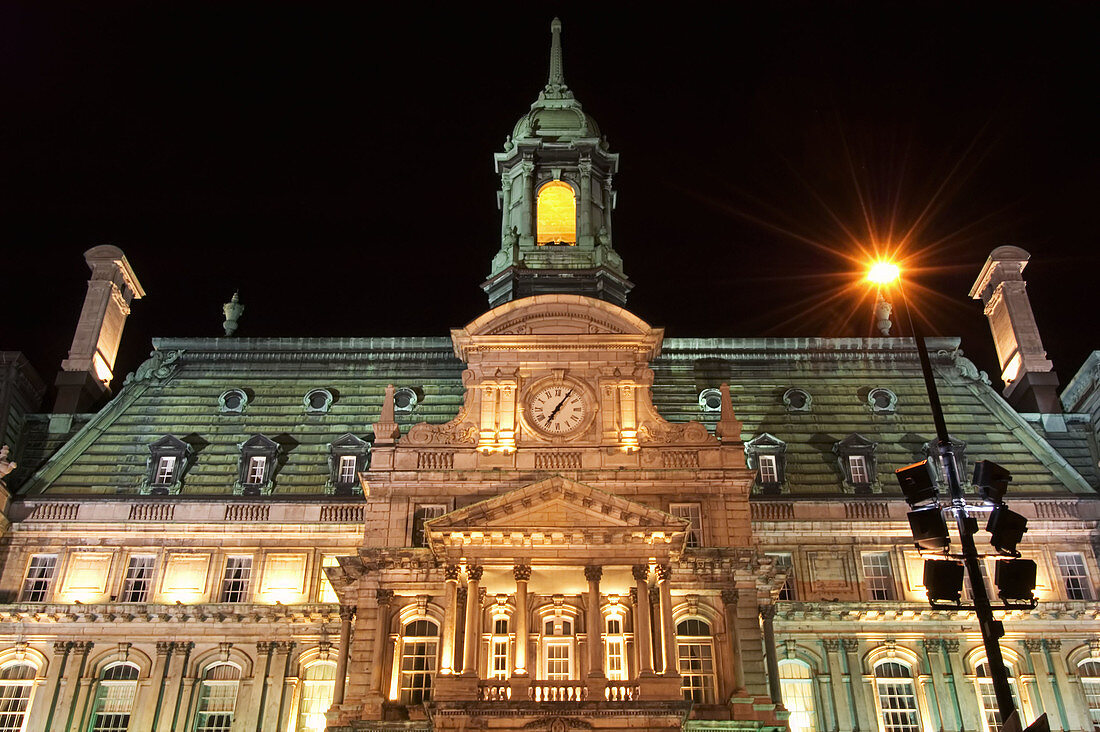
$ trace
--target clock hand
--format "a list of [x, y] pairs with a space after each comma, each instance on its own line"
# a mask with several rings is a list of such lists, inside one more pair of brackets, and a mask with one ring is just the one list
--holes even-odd
[[548, 426], [551, 422], [552, 424], [554, 418], [558, 412], [570, 396], [573, 390], [571, 388], [565, 396], [555, 407], [548, 416], [547, 421]]

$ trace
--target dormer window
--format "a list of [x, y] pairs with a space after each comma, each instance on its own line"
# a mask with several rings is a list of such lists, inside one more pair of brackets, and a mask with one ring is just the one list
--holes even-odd
[[318, 388], [307, 392], [303, 399], [303, 403], [307, 414], [323, 414], [329, 411], [334, 401], [333, 393], [330, 390]]
[[698, 400], [700, 409], [705, 412], [720, 412], [721, 408], [722, 398], [721, 392], [717, 389], [711, 388], [701, 390]]
[[795, 413], [810, 413], [812, 404], [812, 397], [806, 390], [799, 388], [789, 388], [783, 395], [782, 400], [788, 412]]
[[537, 197], [537, 235], [536, 244], [541, 245], [573, 245], [577, 244], [576, 227], [576, 195], [572, 186], [560, 180], [548, 182], [540, 188]]
[[876, 467], [875, 452], [877, 444], [858, 434], [853, 434], [834, 444], [833, 450], [838, 460], [839, 466], [845, 481], [852, 487], [855, 493], [860, 494], [870, 493], [872, 486], [876, 481]]
[[171, 435], [167, 435], [153, 442], [149, 447], [150, 454], [147, 463], [147, 471], [139, 491], [144, 494], [174, 494], [180, 491], [184, 474], [189, 466], [193, 451], [190, 445]]
[[346, 433], [329, 444], [329, 478], [327, 486], [328, 492], [337, 494], [348, 495], [362, 491], [358, 473], [365, 471], [369, 464], [370, 444], [351, 433]]
[[873, 413], [886, 415], [895, 413], [898, 399], [896, 394], [887, 388], [872, 388], [867, 395], [867, 403]]
[[238, 480], [234, 491], [237, 494], [253, 495], [270, 494], [273, 488], [273, 479], [277, 466], [277, 459], [281, 451], [280, 445], [264, 435], [255, 435], [240, 445], [241, 454]]
[[762, 493], [769, 494], [779, 493], [786, 479], [785, 470], [785, 459], [786, 443], [772, 435], [768, 433], [762, 433], [745, 444], [745, 450], [746, 460], [749, 468], [757, 470], [756, 481]]
[[395, 411], [403, 413], [412, 412], [419, 402], [419, 396], [414, 388], [406, 387], [400, 387], [394, 391], [394, 401]]
[[231, 389], [222, 393], [219, 397], [219, 411], [225, 414], [242, 414], [248, 404], [249, 398], [245, 391], [241, 389]]

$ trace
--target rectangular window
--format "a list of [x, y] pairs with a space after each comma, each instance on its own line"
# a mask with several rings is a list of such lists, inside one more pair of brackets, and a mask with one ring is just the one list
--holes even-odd
[[416, 504], [413, 514], [411, 541], [413, 547], [423, 547], [427, 546], [427, 537], [424, 531], [424, 523], [429, 520], [444, 515], [447, 511], [447, 506], [444, 504]]
[[551, 681], [570, 680], [571, 653], [571, 643], [554, 643], [546, 645], [546, 678]]
[[340, 456], [338, 482], [342, 485], [350, 485], [357, 482], [357, 458], [353, 455]]
[[862, 555], [863, 568], [869, 594], [871, 600], [895, 600], [895, 585], [888, 552], [867, 552]]
[[334, 567], [338, 566], [338, 561], [336, 556], [330, 555], [326, 555], [322, 557], [320, 585], [318, 601], [322, 603], [338, 603], [339, 599], [327, 577], [325, 570], [326, 567]]
[[678, 504], [671, 504], [670, 511], [672, 515], [689, 521], [688, 533], [686, 544], [687, 548], [695, 548], [703, 546], [701, 514], [701, 508], [699, 504], [695, 503], [682, 503]]
[[850, 481], [853, 485], [860, 484], [871, 484], [865, 456], [853, 455], [848, 457], [850, 473]]
[[220, 601], [224, 603], [238, 603], [247, 601], [252, 565], [252, 556], [237, 556], [227, 558], [220, 597]]
[[685, 700], [712, 705], [715, 701], [715, 679], [712, 649], [710, 643], [696, 643], [679, 641], [678, 646], [678, 655], [682, 694]]
[[169, 485], [173, 483], [176, 466], [176, 456], [163, 456], [159, 458], [154, 479], [154, 485]]
[[128, 603], [143, 603], [148, 601], [152, 584], [153, 574], [155, 563], [155, 556], [130, 556], [119, 602]]
[[759, 480], [761, 484], [774, 484], [779, 483], [778, 464], [776, 456], [772, 455], [758, 455], [759, 465]]
[[263, 484], [265, 481], [266, 467], [266, 456], [252, 456], [249, 460], [246, 483], [252, 485]]
[[621, 636], [609, 636], [606, 642], [606, 651], [607, 671], [608, 679], [614, 681], [621, 681], [626, 680], [626, 672], [624, 660], [624, 644]]
[[492, 678], [500, 680], [504, 680], [509, 677], [508, 670], [508, 651], [509, 645], [507, 637], [498, 637], [493, 639], [492, 664]]
[[36, 555], [32, 556], [27, 572], [22, 591], [21, 602], [44, 602], [48, 599], [53, 582], [55, 578], [57, 555]]
[[782, 601], [795, 601], [793, 563], [792, 554], [788, 553], [769, 553], [766, 555], [774, 558], [775, 566], [777, 570], [783, 569], [787, 570], [787, 578], [783, 588], [779, 591], [778, 599]]
[[1091, 600], [1094, 595], [1085, 569], [1084, 556], [1079, 553], [1057, 553], [1056, 557], [1059, 573], [1068, 600]]

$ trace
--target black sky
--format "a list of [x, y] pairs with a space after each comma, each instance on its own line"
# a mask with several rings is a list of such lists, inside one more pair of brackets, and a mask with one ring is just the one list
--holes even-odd
[[0, 229], [4, 250], [2, 349], [24, 350], [49, 381], [68, 348], [86, 284], [82, 251], [101, 242], [123, 247], [147, 291], [127, 325], [119, 371], [134, 369], [157, 335], [220, 335], [220, 307], [237, 287], [246, 306], [241, 336], [442, 335], [486, 309], [479, 285], [500, 242], [492, 156], [545, 82], [550, 17], [563, 18], [566, 80], [621, 155], [614, 241], [636, 286], [629, 307], [671, 336], [868, 336], [871, 310], [856, 308], [855, 292], [828, 300], [855, 268], [850, 236], [868, 239], [860, 201], [884, 237], [891, 218], [900, 232], [918, 220], [919, 282], [941, 296], [920, 298], [930, 331], [963, 336], [965, 349], [993, 376], [998, 371], [981, 306], [966, 295], [990, 249], [1009, 242], [1033, 253], [1026, 277], [1046, 347], [1064, 382], [1099, 341], [1092, 290], [1100, 264], [1093, 216], [1100, 194], [1096, 149], [1097, 16], [1089, 4], [777, 3], [667, 6], [664, 13], [640, 13], [637, 5], [530, 3], [382, 14], [375, 4], [188, 3], [0, 6]]

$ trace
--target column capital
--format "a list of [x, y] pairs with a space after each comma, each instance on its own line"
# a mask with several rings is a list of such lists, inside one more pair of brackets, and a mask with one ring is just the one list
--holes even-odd
[[65, 655], [69, 651], [72, 646], [72, 642], [68, 641], [55, 641], [53, 644], [53, 650], [55, 655]]
[[1026, 650], [1030, 653], [1040, 653], [1043, 649], [1043, 641], [1039, 639], [1024, 639], [1022, 642]]
[[293, 650], [296, 645], [296, 641], [276, 641], [274, 644], [276, 648], [277, 652], [288, 654], [293, 651]]
[[638, 604], [638, 593], [636, 587], [629, 588], [630, 603], [635, 606]]
[[444, 577], [445, 581], [458, 581], [460, 570], [458, 566], [453, 564], [449, 564], [444, 566]]
[[483, 575], [484, 569], [481, 565], [467, 565], [466, 572], [469, 581], [480, 581]]
[[763, 605], [759, 607], [759, 612], [760, 616], [764, 622], [769, 622], [773, 621], [776, 613], [776, 607], [773, 605]]
[[956, 639], [943, 639], [943, 645], [944, 649], [950, 653], [957, 653], [960, 648], [960, 642]]
[[256, 644], [257, 652], [263, 654], [270, 654], [274, 650], [276, 643], [273, 641], [258, 641]]
[[375, 592], [375, 598], [378, 606], [386, 606], [393, 600], [394, 594], [393, 590], [388, 589], [378, 588]]
[[175, 646], [175, 643], [171, 641], [158, 641], [156, 644], [156, 656], [167, 656]]
[[342, 620], [350, 620], [355, 616], [357, 608], [355, 606], [345, 605], [340, 605], [340, 616]]
[[94, 643], [90, 641], [73, 641], [71, 647], [74, 652], [81, 653], [87, 653], [94, 647]]
[[938, 651], [941, 647], [942, 639], [936, 638], [924, 638], [920, 640], [920, 642], [923, 648], [930, 652]]
[[859, 640], [854, 638], [842, 638], [841, 641], [842, 646], [846, 652], [854, 652], [858, 651], [859, 647]]
[[1057, 652], [1061, 650], [1062, 641], [1057, 639], [1047, 639], [1043, 642], [1045, 642], [1047, 649], [1053, 652]]
[[632, 566], [632, 575], [635, 580], [640, 581], [648, 581], [648, 565], [640, 564]]
[[672, 567], [668, 564], [661, 564], [656, 566], [657, 580], [662, 582], [670, 580], [672, 576]]
[[728, 588], [722, 590], [721, 595], [722, 600], [725, 605], [736, 605], [739, 597], [739, 593], [737, 589], [732, 589]]
[[515, 581], [529, 581], [532, 573], [532, 568], [530, 565], [522, 564], [516, 564], [513, 568], [513, 573]]
[[602, 566], [596, 565], [589, 565], [584, 568], [585, 579], [589, 582], [599, 582], [602, 577]]
[[839, 653], [841, 649], [841, 644], [839, 639], [823, 639], [822, 643], [826, 652], [829, 653]]

